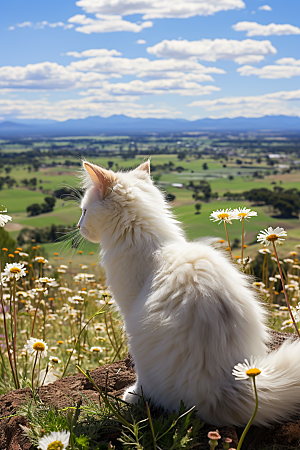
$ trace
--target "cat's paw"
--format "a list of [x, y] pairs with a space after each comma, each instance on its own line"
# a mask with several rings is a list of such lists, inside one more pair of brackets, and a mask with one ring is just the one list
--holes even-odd
[[125, 393], [123, 395], [123, 400], [128, 403], [134, 404], [138, 403], [139, 400], [141, 396], [141, 392], [139, 388], [135, 383], [134, 385], [133, 385], [126, 389]]

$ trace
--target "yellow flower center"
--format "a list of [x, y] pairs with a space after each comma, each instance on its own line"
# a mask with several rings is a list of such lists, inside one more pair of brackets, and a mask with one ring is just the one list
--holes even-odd
[[63, 450], [64, 447], [61, 441], [55, 440], [57, 441], [54, 441], [48, 445], [47, 450]]
[[218, 215], [218, 219], [223, 220], [227, 219], [229, 218], [229, 214], [225, 213], [221, 213]]
[[93, 348], [93, 352], [100, 352], [100, 349], [98, 348]]
[[51, 358], [52, 362], [57, 363], [58, 363], [58, 358], [53, 357]]
[[45, 349], [45, 344], [41, 342], [37, 342], [33, 344], [33, 349], [37, 351], [44, 351]]
[[256, 368], [251, 368], [253, 369], [250, 369], [246, 371], [246, 375], [248, 375], [250, 377], [254, 377], [260, 374], [261, 372], [260, 370]]
[[244, 213], [242, 212], [238, 214], [238, 216], [243, 218], [247, 216], [247, 213]]
[[11, 273], [17, 274], [21, 272], [21, 269], [17, 267], [12, 267], [10, 270]]
[[266, 237], [268, 238], [265, 238], [269, 241], [273, 242], [277, 240], [278, 238], [279, 237], [275, 234], [272, 234]]

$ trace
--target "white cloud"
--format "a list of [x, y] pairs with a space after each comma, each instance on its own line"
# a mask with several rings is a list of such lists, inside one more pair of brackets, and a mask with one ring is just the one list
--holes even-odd
[[135, 42], [138, 44], [146, 44], [146, 41], [142, 39], [140, 39]]
[[300, 116], [300, 90], [296, 90], [292, 91], [283, 91], [267, 94], [255, 96], [245, 96], [220, 98], [215, 100], [205, 100], [195, 101], [188, 105], [191, 107], [201, 107], [208, 111], [221, 111], [222, 113], [212, 117], [237, 117], [241, 116], [248, 117], [261, 117], [265, 115], [291, 115]]
[[16, 99], [8, 99], [0, 100], [0, 108], [2, 113], [2, 117], [12, 115], [17, 118], [31, 118], [42, 117], [45, 119], [65, 120], [70, 119], [84, 118], [90, 116], [97, 116], [108, 117], [114, 114], [123, 114], [132, 117], [139, 117], [143, 118], [150, 117], [160, 118], [167, 117], [177, 117], [182, 113], [166, 105], [156, 106], [151, 104], [147, 105], [141, 105], [131, 102], [127, 102], [121, 103], [114, 101], [109, 102], [103, 101], [99, 97], [91, 96], [78, 99], [72, 99], [55, 102], [51, 102], [47, 99], [32, 100]]
[[61, 27], [65, 29], [69, 29], [74, 27], [74, 25], [72, 24], [66, 24], [62, 22], [51, 23], [47, 21], [43, 21], [34, 23], [29, 21], [25, 21], [27, 22], [19, 23], [17, 24], [8, 28], [10, 30], [15, 30], [16, 26], [18, 28], [22, 28], [27, 27], [37, 29], [43, 29], [46, 27], [54, 28]]
[[260, 10], [268, 11], [272, 11], [272, 8], [268, 5], [263, 5], [258, 8]]
[[143, 20], [158, 18], [187, 18], [197, 16], [203, 16], [212, 15], [220, 11], [224, 11], [245, 8], [245, 3], [241, 0], [154, 0], [80, 0], [75, 3], [87, 13], [98, 13], [108, 15], [121, 15], [123, 16], [135, 14], [143, 14]]
[[251, 22], [243, 21], [236, 24], [231, 27], [236, 31], [246, 31], [248, 36], [266, 36], [275, 35], [279, 36], [284, 35], [296, 35], [300, 34], [300, 28], [289, 24], [277, 24], [271, 23], [267, 25], [262, 25], [255, 22]]
[[[206, 67], [200, 64], [195, 60], [191, 59], [187, 60], [179, 60], [173, 59], [157, 60], [151, 61], [147, 58], [142, 58], [142, 57], [133, 59], [116, 57], [110, 55], [106, 56], [91, 57], [85, 60], [76, 61], [71, 63], [70, 67], [77, 71], [86, 71], [99, 72], [105, 74], [117, 73], [121, 75], [135, 75], [140, 78], [160, 78], [173, 77], [172, 72], [180, 72], [198, 74], [206, 74], [210, 73], [225, 74], [224, 70], [214, 67]], [[85, 57], [84, 53], [98, 51], [96, 50], [89, 50], [79, 55]], [[206, 80], [212, 81], [212, 78]]]
[[285, 57], [287, 58], [282, 58], [276, 61], [277, 64], [289, 65], [300, 66], [300, 60], [296, 60], [295, 58], [289, 57], [290, 58]]
[[187, 96], [197, 96], [211, 94], [212, 92], [219, 91], [220, 88], [210, 85], [203, 86], [194, 81], [189, 79], [189, 75], [185, 76], [183, 73], [180, 77], [173, 79], [163, 79], [147, 81], [135, 80], [125, 83], [113, 83], [103, 82], [103, 89], [109, 93], [119, 95], [131, 95], [135, 96], [148, 95], [177, 94]]
[[147, 50], [150, 54], [153, 54], [159, 57], [180, 59], [191, 58], [197, 58], [208, 61], [215, 61], [220, 59], [225, 60], [232, 60], [239, 62], [240, 58], [261, 56], [263, 59], [266, 55], [278, 53], [269, 40], [259, 41], [249, 39], [240, 41], [236, 40], [220, 39], [210, 40], [212, 39], [203, 39], [199, 41], [175, 40], [164, 40], [152, 47], [148, 47]]
[[290, 78], [294, 76], [300, 76], [300, 65], [287, 65], [282, 64], [278, 65], [269, 65], [259, 68], [248, 65], [243, 66], [237, 69], [241, 76], [247, 76], [256, 75], [262, 79], [271, 79]]
[[72, 56], [78, 58], [86, 57], [87, 58], [95, 57], [114, 56], [120, 56], [123, 54], [122, 53], [114, 49], [113, 50], [109, 50], [104, 48], [100, 49], [91, 49], [78, 53], [80, 52], [74, 52], [76, 51], [66, 53], [67, 56]]
[[153, 23], [150, 21], [143, 22], [139, 24], [124, 20], [121, 15], [110, 15], [96, 14], [96, 19], [86, 17], [86, 15], [78, 14], [68, 19], [69, 23], [81, 25], [75, 28], [76, 31], [86, 34], [96, 33], [117, 32], [123, 31], [134, 32], [136, 33], [142, 31], [143, 29], [152, 27]]
[[88, 73], [77, 72], [69, 66], [65, 67], [58, 64], [46, 61], [46, 62], [34, 64], [29, 64], [23, 67], [21, 66], [4, 66], [0, 68], [0, 88], [4, 88], [26, 90], [65, 90], [81, 88], [87, 88], [93, 86], [101, 86], [103, 81], [107, 76], [97, 73], [92, 72]]

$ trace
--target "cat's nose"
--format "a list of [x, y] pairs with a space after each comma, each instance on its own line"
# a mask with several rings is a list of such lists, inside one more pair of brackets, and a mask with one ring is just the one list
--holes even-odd
[[79, 224], [77, 225], [78, 229], [80, 229], [80, 225]]

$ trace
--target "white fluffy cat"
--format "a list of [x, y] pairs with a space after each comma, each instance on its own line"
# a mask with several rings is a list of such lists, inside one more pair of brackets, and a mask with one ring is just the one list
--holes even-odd
[[260, 406], [254, 423], [263, 424], [285, 419], [300, 410], [300, 342], [285, 342], [278, 351], [267, 354], [268, 333], [265, 323], [265, 312], [256, 297], [247, 277], [238, 270], [222, 252], [205, 243], [197, 242], [187, 242], [180, 226], [173, 216], [161, 192], [153, 184], [150, 177], [150, 166], [149, 161], [126, 173], [115, 173], [84, 161], [84, 183], [86, 190], [81, 206], [83, 212], [78, 225], [81, 234], [90, 241], [102, 244], [103, 260], [107, 273], [107, 282], [123, 316], [131, 353], [134, 359], [137, 376], [137, 383], [126, 391], [124, 399], [129, 402], [136, 402], [141, 392], [154, 403], [170, 411], [179, 409], [180, 400], [188, 407], [195, 406], [198, 415], [206, 422], [217, 425], [243, 425], [249, 420], [254, 408], [254, 400], [249, 381], [237, 381], [232, 374], [233, 366], [252, 355], [259, 357], [262, 373], [256, 378]]

